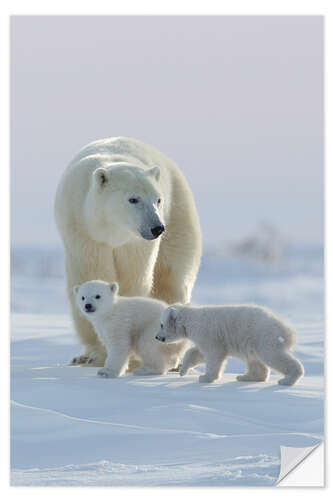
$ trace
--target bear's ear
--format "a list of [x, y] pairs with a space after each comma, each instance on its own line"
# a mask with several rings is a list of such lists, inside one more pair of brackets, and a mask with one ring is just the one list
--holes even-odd
[[154, 177], [156, 181], [159, 181], [160, 177], [160, 168], [159, 166], [155, 166], [151, 168], [147, 171], [147, 174]]
[[114, 282], [110, 284], [110, 288], [111, 292], [115, 295], [118, 294], [119, 288], [119, 286], [117, 282]]
[[77, 295], [78, 291], [80, 287], [79, 285], [75, 285], [73, 288], [73, 291], [74, 295]]
[[170, 327], [174, 329], [176, 326], [177, 312], [178, 312], [176, 308], [174, 307], [169, 307], [169, 311], [168, 318], [169, 327]]
[[100, 167], [102, 168], [97, 168], [93, 173], [94, 182], [96, 186], [99, 190], [102, 190], [107, 183], [109, 182], [110, 177], [110, 173], [107, 169]]

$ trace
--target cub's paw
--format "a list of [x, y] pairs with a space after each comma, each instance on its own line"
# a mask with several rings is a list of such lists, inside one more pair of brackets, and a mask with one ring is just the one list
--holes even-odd
[[103, 368], [99, 370], [98, 369], [97, 375], [104, 378], [116, 378], [117, 376], [111, 369]]
[[279, 380], [278, 379], [278, 383], [281, 385], [288, 386], [294, 385], [297, 381], [298, 379], [294, 377], [289, 376], [285, 376], [285, 377]]
[[88, 360], [88, 356], [86, 355], [81, 355], [73, 358], [72, 359], [69, 363], [69, 365], [73, 366], [77, 365], [81, 365], [86, 364]]
[[214, 382], [215, 379], [205, 374], [200, 376], [199, 377], [199, 383], [210, 383]]

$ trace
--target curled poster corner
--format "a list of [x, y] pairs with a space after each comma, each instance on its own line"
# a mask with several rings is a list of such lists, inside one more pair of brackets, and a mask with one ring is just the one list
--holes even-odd
[[292, 447], [280, 446], [280, 453], [281, 459], [280, 464], [280, 473], [278, 478], [275, 484], [277, 485], [292, 471], [312, 453], [321, 443], [318, 443], [317, 445], [309, 447], [296, 448]]

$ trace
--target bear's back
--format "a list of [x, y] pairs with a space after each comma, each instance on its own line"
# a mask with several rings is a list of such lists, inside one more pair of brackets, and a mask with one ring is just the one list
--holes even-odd
[[136, 139], [123, 137], [112, 137], [94, 141], [83, 148], [73, 159], [69, 166], [78, 164], [83, 159], [95, 155], [100, 155], [105, 157], [109, 156], [112, 161], [119, 161], [124, 160], [129, 161], [133, 161], [138, 164], [149, 166], [153, 166], [158, 163], [162, 169], [165, 164], [176, 166], [169, 158], [152, 146], [146, 144]]
[[142, 326], [150, 322], [155, 320], [159, 323], [160, 316], [162, 312], [168, 305], [164, 302], [156, 299], [145, 297], [123, 297], [119, 296], [117, 301], [113, 307], [115, 312], [121, 316], [128, 318], [130, 317], [134, 323], [140, 324]]

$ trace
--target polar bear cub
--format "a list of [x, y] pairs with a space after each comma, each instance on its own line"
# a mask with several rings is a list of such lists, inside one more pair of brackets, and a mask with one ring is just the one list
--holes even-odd
[[76, 305], [84, 316], [90, 321], [100, 340], [106, 349], [107, 357], [103, 368], [98, 371], [98, 376], [115, 378], [124, 373], [128, 365], [130, 354], [138, 357], [142, 362], [142, 366], [133, 372], [137, 375], [145, 375], [164, 374], [169, 370], [177, 367], [188, 345], [186, 338], [177, 344], [169, 345], [163, 345], [154, 338], [160, 326], [160, 317], [167, 304], [162, 301], [141, 297], [122, 297], [118, 295], [118, 282], [109, 283], [103, 281], [95, 280], [86, 282], [80, 286], [74, 286], [73, 290], [76, 297]]
[[192, 341], [196, 346], [186, 352], [179, 375], [185, 375], [190, 368], [204, 362], [206, 363], [206, 374], [199, 376], [199, 382], [213, 382], [221, 376], [227, 357], [237, 357], [247, 362], [247, 373], [236, 378], [240, 381], [266, 381], [269, 375], [269, 368], [273, 368], [284, 375], [278, 384], [287, 385], [294, 385], [304, 374], [304, 369], [301, 363], [291, 354], [290, 349], [294, 346], [296, 339], [295, 331], [271, 311], [263, 307], [255, 305], [241, 305], [209, 306], [173, 305], [163, 311], [161, 317], [161, 327], [155, 339], [167, 343], [171, 343], [186, 339]]

